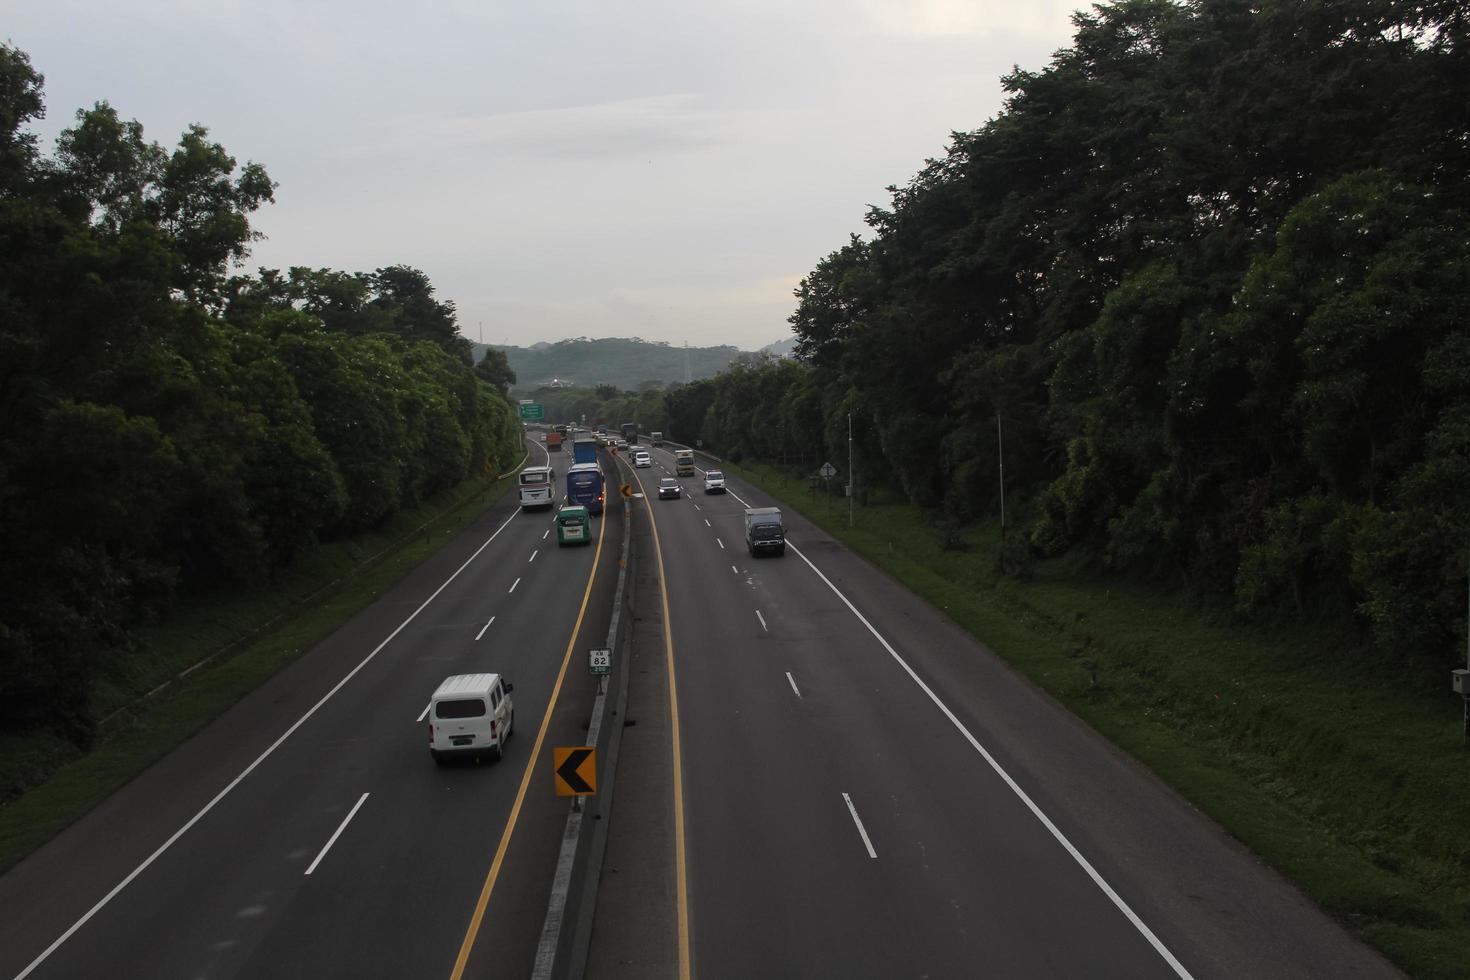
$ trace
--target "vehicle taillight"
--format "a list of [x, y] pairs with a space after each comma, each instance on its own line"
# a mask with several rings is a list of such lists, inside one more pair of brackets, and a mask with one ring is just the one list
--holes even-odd
[[490, 722], [490, 732], [493, 738], [496, 732], [496, 721], [492, 719]]
[[428, 723], [429, 740], [432, 746], [435, 737], [434, 726], [432, 722]]

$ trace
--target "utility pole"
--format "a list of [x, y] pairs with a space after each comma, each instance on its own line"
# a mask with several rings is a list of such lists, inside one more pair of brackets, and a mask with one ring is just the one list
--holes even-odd
[[1455, 692], [1461, 695], [1463, 703], [1463, 720], [1462, 743], [1466, 748], [1470, 748], [1470, 565], [1467, 565], [1467, 629], [1466, 668], [1452, 670], [1452, 687]]
[[848, 428], [848, 447], [849, 451], [848, 468], [848, 482], [849, 518], [848, 525], [850, 530], [853, 526], [853, 499], [855, 495], [855, 476], [853, 468], [853, 448], [852, 425], [852, 415], [850, 410], [847, 414]]
[[998, 459], [998, 463], [1000, 490], [1000, 531], [1002, 551], [1002, 558], [1004, 554], [1005, 534], [1006, 529], [1005, 518], [1004, 466], [1003, 461], [1003, 433], [1001, 417], [997, 413]]

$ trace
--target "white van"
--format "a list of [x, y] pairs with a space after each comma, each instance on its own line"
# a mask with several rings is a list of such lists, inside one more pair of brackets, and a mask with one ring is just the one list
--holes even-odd
[[498, 761], [503, 755], [505, 741], [513, 734], [514, 710], [510, 695], [514, 685], [494, 673], [450, 675], [441, 683], [432, 696], [428, 713], [430, 753], [439, 765], [454, 756], [476, 757], [487, 753]]

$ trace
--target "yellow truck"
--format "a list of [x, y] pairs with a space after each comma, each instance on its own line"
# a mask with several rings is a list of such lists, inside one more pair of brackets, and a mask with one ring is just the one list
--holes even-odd
[[694, 455], [692, 450], [684, 449], [674, 451], [677, 476], [694, 476]]

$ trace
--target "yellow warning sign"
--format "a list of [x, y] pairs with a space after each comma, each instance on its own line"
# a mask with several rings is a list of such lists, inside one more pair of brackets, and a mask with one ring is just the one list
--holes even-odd
[[555, 791], [558, 796], [578, 796], [596, 794], [596, 750], [592, 747], [553, 747], [553, 760]]

